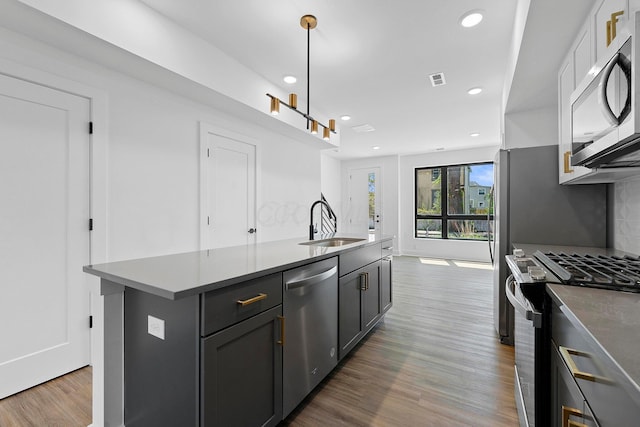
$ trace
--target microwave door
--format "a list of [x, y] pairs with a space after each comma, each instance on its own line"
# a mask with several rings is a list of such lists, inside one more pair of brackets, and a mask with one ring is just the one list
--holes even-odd
[[631, 87], [630, 83], [631, 71], [631, 65], [628, 57], [619, 51], [605, 66], [576, 100], [572, 106], [572, 165], [582, 165], [602, 150], [601, 144], [607, 145], [612, 143], [612, 136], [616, 141], [618, 137], [617, 132], [619, 125], [625, 121], [631, 111]]
[[616, 126], [620, 124], [622, 116], [620, 105], [620, 98], [618, 89], [622, 81], [619, 69], [617, 65], [621, 64], [622, 58], [621, 54], [617, 53], [611, 61], [606, 66], [602, 72], [598, 87], [598, 102], [602, 115], [611, 126]]
[[614, 85], [602, 84], [603, 69], [598, 77], [593, 79], [591, 83], [575, 102], [572, 106], [572, 134], [573, 152], [574, 154], [592, 143], [615, 128], [615, 124], [611, 122], [612, 116], [603, 112], [606, 111], [611, 111], [610, 99], [616, 99], [613, 91]]

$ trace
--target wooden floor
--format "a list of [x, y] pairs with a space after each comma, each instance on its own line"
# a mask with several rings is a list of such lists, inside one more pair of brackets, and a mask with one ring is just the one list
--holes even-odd
[[393, 306], [380, 324], [285, 421], [284, 426], [434, 426], [441, 427], [468, 426], [515, 427], [518, 423], [513, 393], [513, 348], [499, 344], [493, 325], [492, 272], [489, 265], [437, 260], [423, 260], [411, 257], [393, 257]]
[[90, 367], [85, 367], [61, 377], [6, 398], [0, 401], [0, 427], [85, 427], [92, 423], [92, 373]]
[[[424, 259], [409, 257], [393, 257], [393, 306], [379, 325], [281, 425], [286, 426], [431, 426], [440, 427], [471, 426], [512, 427], [518, 425], [513, 393], [513, 348], [499, 344], [493, 328], [492, 272], [486, 264]], [[91, 423], [91, 368], [85, 368], [78, 371], [0, 401], [0, 426], [86, 426]]]

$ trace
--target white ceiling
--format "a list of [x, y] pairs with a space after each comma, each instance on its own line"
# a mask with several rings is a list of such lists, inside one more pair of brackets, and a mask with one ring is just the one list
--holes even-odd
[[[341, 146], [335, 157], [347, 158], [448, 150], [501, 144], [500, 130], [502, 95], [516, 12], [516, 1], [474, 0], [397, 0], [393, 1], [337, 0], [141, 0], [146, 4], [215, 45], [230, 56], [288, 92], [295, 92], [306, 99], [306, 32], [299, 24], [301, 15], [312, 14], [318, 18], [318, 27], [311, 31], [310, 112], [337, 118], [348, 113], [353, 118], [348, 123], [337, 120], [341, 135]], [[565, 25], [574, 25], [563, 43], [547, 45], [543, 49], [558, 50], [551, 58], [528, 59], [526, 79], [545, 79], [548, 87], [554, 89], [559, 58], [566, 50], [578, 24], [593, 2], [578, 0], [531, 0], [538, 9], [537, 15], [553, 14]], [[484, 19], [476, 28], [464, 28], [458, 24], [463, 13], [474, 9], [483, 9]], [[432, 88], [428, 75], [444, 72], [447, 85]], [[534, 36], [524, 38], [533, 53], [541, 53]], [[298, 82], [290, 87], [281, 80], [286, 73], [298, 76]], [[366, 124], [372, 126], [376, 131], [357, 133], [351, 127]], [[515, 81], [525, 95], [531, 86], [516, 77]], [[480, 86], [484, 92], [475, 96], [467, 95], [467, 89]], [[553, 102], [554, 92], [545, 99], [537, 99], [535, 103]], [[551, 30], [541, 21], [539, 31]], [[575, 6], [584, 10], [576, 15]], [[265, 110], [269, 101], [265, 96]]]

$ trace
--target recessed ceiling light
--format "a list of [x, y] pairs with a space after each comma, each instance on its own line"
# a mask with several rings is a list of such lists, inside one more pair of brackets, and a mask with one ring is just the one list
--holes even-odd
[[378, 150], [381, 148], [378, 146], [373, 146], [372, 149], [374, 150]]
[[476, 26], [482, 21], [483, 17], [482, 11], [478, 10], [473, 10], [466, 13], [461, 17], [460, 21], [460, 25], [467, 28]]
[[477, 137], [481, 134], [477, 133], [471, 133], [470, 136], [473, 137]]
[[346, 121], [350, 120], [351, 118], [352, 117], [348, 115], [344, 115], [340, 117], [341, 120]]
[[297, 82], [297, 78], [296, 77], [291, 75], [286, 75], [288, 76], [284, 76], [283, 81], [284, 79], [284, 82], [289, 84], [293, 84]]
[[478, 94], [482, 92], [482, 88], [478, 87], [475, 87], [468, 90], [468, 94], [473, 95], [474, 95]]

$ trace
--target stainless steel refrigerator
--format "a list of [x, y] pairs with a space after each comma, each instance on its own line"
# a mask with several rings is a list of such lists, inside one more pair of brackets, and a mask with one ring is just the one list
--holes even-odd
[[607, 243], [607, 184], [559, 185], [558, 166], [558, 146], [542, 146], [498, 151], [494, 164], [494, 241], [489, 243], [493, 254], [494, 280], [494, 321], [496, 330], [502, 343], [513, 345], [513, 308], [505, 298], [505, 282], [509, 273], [504, 259], [505, 255], [511, 253], [513, 243], [521, 243], [605, 247]]

